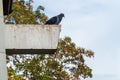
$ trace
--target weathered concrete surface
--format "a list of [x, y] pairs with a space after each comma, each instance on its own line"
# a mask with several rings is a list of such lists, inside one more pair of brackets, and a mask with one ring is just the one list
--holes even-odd
[[7, 73], [6, 60], [5, 48], [4, 43], [5, 43], [4, 40], [5, 42], [4, 37], [4, 29], [3, 16], [3, 10], [2, 1], [4, 0], [0, 0], [0, 80], [8, 80], [7, 77]]
[[5, 26], [4, 28], [3, 17], [3, 11], [2, 0], [0, 0], [0, 52], [1, 52], [5, 53], [5, 49], [4, 42], [5, 44], [4, 40], [5, 42], [4, 37], [4, 30]]
[[0, 80], [8, 80], [7, 68], [6, 61], [6, 54], [4, 53], [0, 53]]
[[5, 34], [6, 34], [5, 39], [6, 45], [6, 49], [56, 49], [57, 47], [59, 37], [61, 29], [61, 26], [59, 25], [6, 25]]

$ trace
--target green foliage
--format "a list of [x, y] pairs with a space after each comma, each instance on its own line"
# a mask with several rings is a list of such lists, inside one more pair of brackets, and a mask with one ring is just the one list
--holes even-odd
[[[56, 59], [59, 59], [59, 62], [60, 60], [62, 64], [60, 65], [63, 65], [64, 68], [69, 70], [71, 72], [70, 75], [71, 76], [73, 77], [71, 78], [77, 79], [75, 78], [79, 79], [77, 78], [81, 77], [85, 78], [92, 77], [92, 69], [88, 67], [85, 63], [85, 59], [84, 58], [85, 56], [90, 58], [93, 57], [94, 57], [94, 52], [90, 51], [92, 50], [87, 50], [83, 48], [80, 48], [76, 47], [75, 43], [73, 42], [72, 41], [70, 37], [65, 37], [64, 39], [60, 39], [60, 41], [58, 45], [58, 50], [56, 54]], [[72, 65], [75, 66], [71, 68], [70, 66], [65, 66], [67, 65]], [[65, 63], [66, 65], [64, 65]]]
[[12, 6], [13, 12], [5, 18], [5, 22], [11, 24], [13, 23], [13, 19], [12, 21], [11, 18], [14, 18], [15, 23], [18, 24], [41, 24], [45, 22], [46, 22], [47, 19], [47, 15], [46, 17], [45, 13], [40, 12], [43, 11], [44, 11], [44, 7], [42, 6], [40, 6], [36, 9], [38, 10], [33, 11], [33, 8], [31, 4], [32, 2], [33, 1], [29, 0], [29, 2], [25, 2], [24, 0], [22, 0], [14, 2]]
[[16, 75], [16, 74], [12, 68], [10, 68], [12, 67], [8, 68], [8, 76], [9, 74], [8, 80], [24, 80], [22, 76], [23, 75]]
[[[68, 80], [72, 78], [73, 80], [77, 79], [78, 80], [81, 78], [85, 78], [92, 77], [92, 69], [85, 64], [85, 56], [90, 58], [94, 56], [94, 52], [90, 51], [92, 50], [87, 50], [83, 48], [77, 48], [75, 44], [76, 43], [73, 43], [70, 37], [65, 37], [64, 39], [60, 39], [58, 45], [57, 52], [54, 54], [44, 55], [46, 54], [36, 55], [13, 55], [12, 58], [14, 66], [16, 67], [14, 71], [13, 69], [15, 75], [17, 76], [16, 72], [17, 73], [20, 73], [22, 70], [22, 74], [21, 77], [25, 77], [29, 79], [30, 80], [62, 80]], [[8, 58], [8, 63], [11, 62], [9, 56]], [[69, 73], [67, 72], [68, 70], [69, 72]], [[71, 66], [68, 66], [69, 65]]]

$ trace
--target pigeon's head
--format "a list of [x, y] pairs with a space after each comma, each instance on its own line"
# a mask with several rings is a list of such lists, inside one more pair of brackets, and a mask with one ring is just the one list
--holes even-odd
[[58, 15], [61, 17], [65, 17], [63, 13], [62, 13]]

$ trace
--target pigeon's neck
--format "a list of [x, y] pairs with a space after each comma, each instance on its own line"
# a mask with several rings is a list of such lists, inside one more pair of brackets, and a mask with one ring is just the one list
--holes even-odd
[[56, 16], [57, 18], [56, 24], [58, 24], [60, 19], [58, 18], [60, 17]]
[[62, 19], [62, 17], [58, 16], [59, 20], [60, 23]]
[[62, 19], [63, 18], [59, 18], [60, 22]]

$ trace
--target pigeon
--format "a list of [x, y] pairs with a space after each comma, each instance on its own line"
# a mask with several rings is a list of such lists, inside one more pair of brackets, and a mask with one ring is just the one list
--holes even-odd
[[46, 24], [51, 25], [58, 25], [61, 21], [64, 16], [64, 14], [62, 13], [58, 15], [51, 18], [47, 21], [46, 20], [45, 26]]

